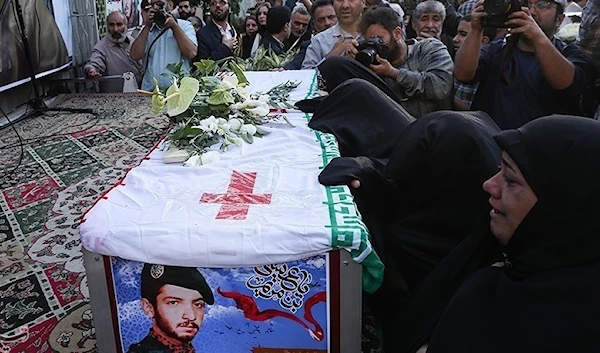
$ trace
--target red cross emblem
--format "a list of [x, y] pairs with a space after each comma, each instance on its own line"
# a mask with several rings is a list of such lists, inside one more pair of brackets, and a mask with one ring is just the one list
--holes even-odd
[[244, 220], [246, 218], [251, 204], [270, 204], [271, 200], [271, 194], [254, 194], [253, 190], [255, 183], [257, 172], [242, 173], [234, 170], [226, 193], [222, 194], [205, 193], [201, 196], [200, 203], [212, 203], [221, 204], [221, 207], [215, 219]]

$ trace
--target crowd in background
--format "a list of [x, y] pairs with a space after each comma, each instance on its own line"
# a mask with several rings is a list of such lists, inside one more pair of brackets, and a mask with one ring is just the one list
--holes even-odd
[[[126, 17], [117, 12], [108, 16], [109, 35], [96, 46], [85, 71], [91, 79], [133, 70], [143, 90], [154, 90], [154, 77], [162, 90], [172, 83], [164, 74], [168, 64], [181, 63], [184, 70], [191, 70], [191, 62], [206, 59], [218, 60], [229, 57], [252, 58], [261, 49], [292, 57], [281, 69], [317, 69], [325, 96], [304, 103], [314, 114], [309, 127], [336, 135], [342, 157], [329, 163], [319, 179], [325, 185], [350, 184], [377, 251], [387, 268], [383, 288], [366, 302], [379, 323], [386, 351], [412, 353], [429, 343], [429, 352], [533, 352], [598, 351], [597, 337], [600, 321], [594, 302], [599, 292], [600, 250], [597, 220], [598, 169], [595, 159], [600, 149], [600, 123], [587, 118], [598, 114], [600, 53], [600, 0], [529, 0], [499, 15], [492, 15], [484, 0], [467, 0], [454, 3], [426, 0], [409, 9], [385, 0], [318, 0], [258, 2], [247, 14], [240, 26], [232, 22], [230, 0], [211, 0], [206, 17], [189, 1], [142, 0], [143, 26], [134, 33], [126, 33]], [[554, 113], [568, 116], [549, 118]]]

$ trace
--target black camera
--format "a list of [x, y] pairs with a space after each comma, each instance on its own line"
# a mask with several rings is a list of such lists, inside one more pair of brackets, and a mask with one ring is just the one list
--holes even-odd
[[164, 9], [164, 2], [161, 1], [157, 3], [159, 7], [155, 13], [154, 14], [154, 23], [156, 23], [159, 27], [163, 27], [167, 19], [167, 15]]
[[389, 51], [388, 46], [381, 37], [375, 36], [361, 43], [357, 48], [358, 52], [355, 57], [356, 60], [365, 66], [375, 65], [379, 65], [376, 59], [377, 54], [382, 58], [386, 59]]
[[506, 20], [507, 21], [510, 14], [521, 10], [521, 2], [518, 0], [485, 0], [483, 6], [484, 10], [487, 14], [487, 16], [482, 18], [482, 25], [485, 27], [506, 28], [510, 26], [505, 25]]

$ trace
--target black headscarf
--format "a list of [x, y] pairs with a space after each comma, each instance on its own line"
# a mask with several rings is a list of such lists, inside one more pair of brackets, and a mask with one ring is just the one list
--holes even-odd
[[480, 112], [463, 112], [441, 111], [432, 113], [418, 120], [403, 131], [386, 167], [385, 176], [396, 184], [394, 213], [387, 228], [386, 247], [394, 249], [397, 266], [402, 268], [410, 288], [414, 288], [445, 256], [471, 233], [481, 219], [488, 220], [487, 194], [482, 190], [482, 183], [497, 172], [501, 152], [491, 136], [501, 131], [487, 114]]
[[337, 139], [341, 155], [347, 157], [365, 156], [375, 158], [388, 158], [394, 147], [399, 134], [407, 126], [415, 120], [409, 113], [370, 82], [360, 79], [352, 79], [342, 83], [327, 96], [318, 106], [309, 123], [310, 128], [320, 131], [333, 134]]
[[[403, 302], [417, 285], [447, 255], [467, 238], [472, 238], [469, 244], [461, 246], [462, 252], [450, 270], [440, 275], [448, 284], [426, 300], [430, 303], [436, 300], [436, 310], [418, 315], [420, 319], [428, 316], [427, 326], [433, 327], [460, 283], [468, 274], [490, 261], [496, 241], [486, 230], [489, 223], [487, 196], [480, 185], [495, 173], [500, 160], [500, 151], [492, 137], [500, 131], [491, 118], [484, 113], [443, 111], [430, 114], [415, 121], [405, 128], [404, 109], [369, 83], [359, 80], [351, 80], [341, 84], [320, 106], [309, 126], [335, 135], [340, 143], [340, 151], [343, 157], [333, 160], [320, 175], [320, 181], [325, 185], [349, 184], [351, 180], [358, 179], [361, 183], [360, 188], [353, 190], [355, 200], [371, 234], [374, 246], [386, 267], [384, 286], [378, 292], [367, 298], [374, 313], [382, 322], [387, 342], [405, 337], [390, 331], [396, 309], [404, 316]], [[391, 300], [396, 304], [390, 309]], [[331, 98], [334, 103], [326, 104]]]
[[510, 155], [518, 166], [539, 200], [517, 229], [508, 244], [507, 249], [512, 265], [511, 272], [513, 276], [524, 277], [530, 274], [554, 268], [581, 266], [600, 261], [600, 123], [594, 120], [563, 116], [555, 116], [535, 120], [516, 130], [509, 130], [497, 136], [496, 140], [502, 149]]
[[440, 321], [430, 342], [428, 353], [449, 352], [600, 352], [600, 306], [596, 305], [600, 294], [600, 230], [600, 166], [598, 160], [600, 153], [600, 122], [578, 117], [553, 116], [535, 120], [516, 130], [508, 130], [495, 137], [497, 144], [512, 157], [537, 197], [537, 202], [518, 227], [505, 249], [510, 263], [501, 268], [493, 267], [481, 269], [470, 276], [458, 291]]

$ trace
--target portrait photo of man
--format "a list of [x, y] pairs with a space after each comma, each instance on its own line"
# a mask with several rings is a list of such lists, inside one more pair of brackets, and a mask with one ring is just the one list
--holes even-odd
[[141, 276], [141, 306], [143, 311], [152, 320], [152, 325], [148, 334], [143, 340], [130, 346], [128, 353], [191, 353], [195, 352], [192, 341], [201, 328], [204, 318], [206, 304], [212, 305], [214, 301], [213, 293], [202, 274], [196, 268], [148, 264], [144, 264]]

